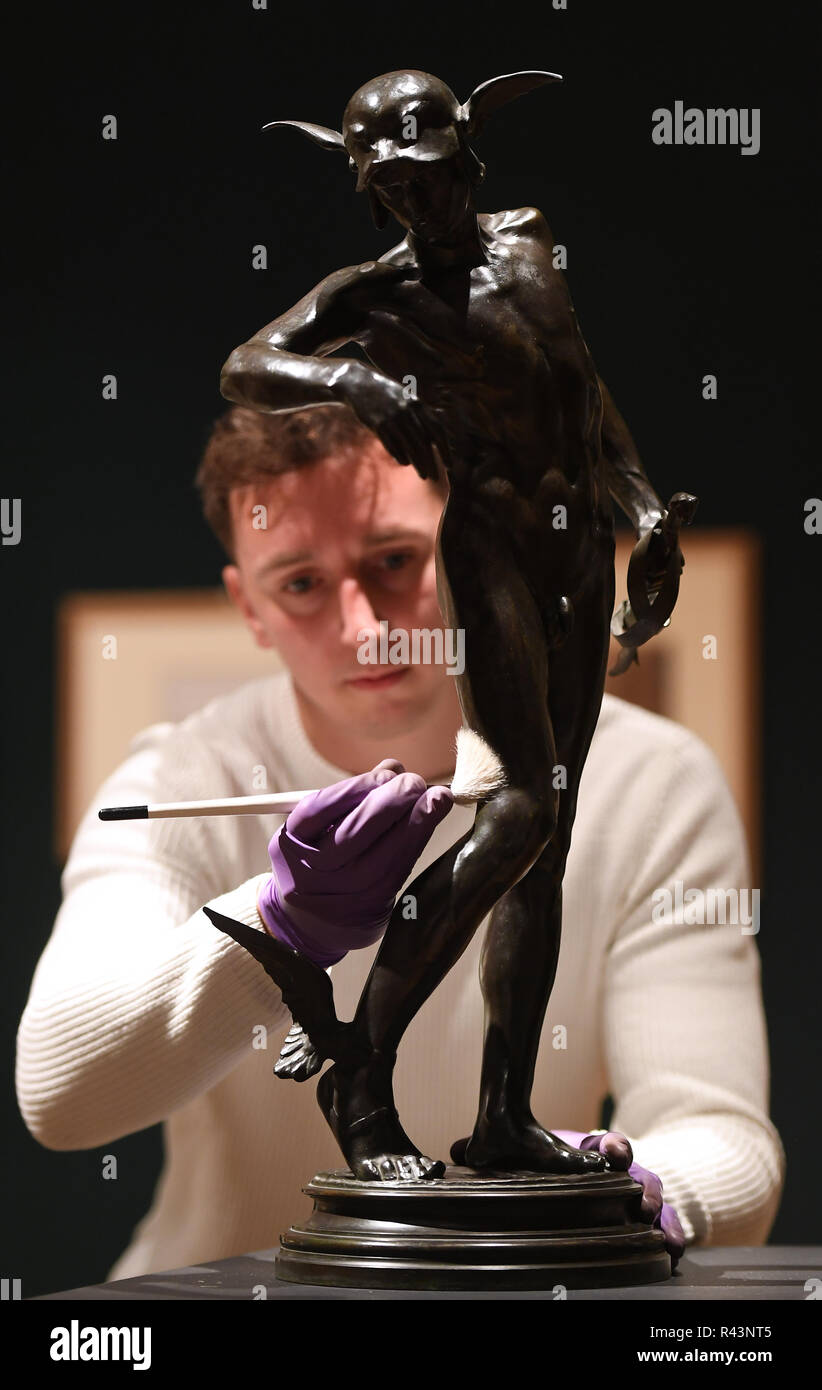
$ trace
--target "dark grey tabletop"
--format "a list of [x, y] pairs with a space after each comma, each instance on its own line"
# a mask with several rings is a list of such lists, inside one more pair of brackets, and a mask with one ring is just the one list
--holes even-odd
[[[765, 1302], [822, 1299], [822, 1246], [695, 1247], [682, 1259], [674, 1276], [664, 1283], [617, 1289], [567, 1290], [567, 1301], [591, 1300], [648, 1301], [664, 1303], [682, 1301], [740, 1301]], [[274, 1262], [277, 1251], [273, 1249], [201, 1265], [41, 1296], [39, 1300], [201, 1300], [216, 1299], [242, 1301], [266, 1299], [313, 1300], [530, 1300], [556, 1300], [554, 1291], [468, 1292], [436, 1292], [341, 1289], [284, 1283], [275, 1277]]]

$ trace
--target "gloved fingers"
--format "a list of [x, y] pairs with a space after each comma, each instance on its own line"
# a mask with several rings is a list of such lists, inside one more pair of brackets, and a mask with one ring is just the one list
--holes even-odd
[[663, 1203], [660, 1213], [653, 1224], [662, 1231], [665, 1241], [665, 1247], [670, 1257], [673, 1270], [684, 1252], [686, 1242], [683, 1229], [674, 1207], [667, 1203]]
[[[398, 893], [435, 828], [453, 806], [453, 798], [448, 787], [427, 788], [413, 806], [414, 822], [410, 824], [410, 817], [393, 828], [381, 841], [345, 866], [345, 871], [327, 875], [299, 864], [295, 873], [289, 877], [289, 865], [277, 874], [283, 901], [291, 917], [298, 922], [305, 916], [310, 919], [330, 916], [350, 923], [358, 944], [371, 944], [387, 926]], [[383, 842], [393, 836], [401, 840], [402, 857], [385, 858]], [[359, 939], [362, 930], [373, 933], [366, 942]], [[333, 892], [323, 891], [328, 885], [333, 885]]]
[[287, 912], [293, 917], [300, 904], [316, 903], [314, 910], [322, 915], [332, 909], [338, 915], [347, 898], [351, 902], [355, 917], [376, 918], [390, 914], [395, 898], [434, 831], [455, 802], [448, 786], [426, 788], [423, 779], [404, 772], [371, 790], [349, 818], [333, 828], [320, 846], [302, 844], [290, 833], [290, 817], [269, 845], [273, 874]]
[[361, 803], [371, 791], [395, 779], [396, 775], [391, 765], [395, 760], [383, 760], [375, 769], [318, 790], [303, 798], [285, 821], [287, 833], [295, 840], [300, 841], [309, 847], [332, 825], [342, 819]]
[[662, 1190], [662, 1183], [658, 1176], [635, 1162], [628, 1170], [629, 1176], [642, 1185], [643, 1191], [641, 1210], [643, 1218], [654, 1223], [661, 1212], [663, 1203]]
[[427, 788], [417, 799], [405, 821], [394, 824], [371, 852], [371, 859], [379, 859], [379, 876], [374, 882], [374, 893], [385, 892], [394, 898], [408, 877], [439, 823], [444, 819], [455, 803], [449, 787], [443, 785]]
[[316, 846], [304, 844], [290, 836], [287, 821], [275, 835], [269, 845], [269, 853], [273, 874], [284, 900], [291, 899], [294, 893], [301, 894], [310, 890], [316, 884], [321, 852]]
[[625, 1135], [615, 1131], [610, 1131], [603, 1135], [588, 1135], [580, 1144], [581, 1149], [597, 1151], [607, 1158], [610, 1168], [619, 1171], [627, 1171], [633, 1160], [633, 1152], [630, 1142]]
[[[323, 873], [335, 873], [364, 853], [370, 851], [395, 824], [404, 822], [419, 797], [425, 791], [425, 782], [419, 775], [406, 773], [391, 775], [386, 781], [373, 787], [362, 799], [343, 816], [339, 815], [318, 847], [317, 866]], [[372, 864], [369, 879], [373, 879], [381, 864], [379, 848], [376, 852], [377, 864]], [[347, 891], [348, 884], [341, 886], [340, 891]]]

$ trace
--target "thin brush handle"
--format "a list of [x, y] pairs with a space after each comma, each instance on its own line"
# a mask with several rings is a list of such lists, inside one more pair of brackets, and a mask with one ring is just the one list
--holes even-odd
[[239, 798], [227, 798], [104, 808], [98, 812], [99, 819], [107, 821], [133, 819], [144, 819], [214, 815], [261, 814], [287, 814], [294, 810], [301, 799], [311, 794], [310, 789]]
[[[102, 821], [217, 815], [260, 814], [289, 814], [305, 796], [314, 794], [313, 790], [302, 790], [239, 798], [229, 798], [102, 808], [97, 815]], [[432, 786], [443, 784], [426, 784]]]

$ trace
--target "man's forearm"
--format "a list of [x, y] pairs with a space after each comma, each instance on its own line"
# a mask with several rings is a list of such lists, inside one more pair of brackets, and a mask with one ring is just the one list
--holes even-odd
[[718, 1113], [694, 1114], [687, 1119], [653, 1129], [633, 1142], [636, 1160], [657, 1173], [662, 1181], [665, 1199], [675, 1206], [688, 1241], [709, 1245], [757, 1245], [766, 1243], [777, 1212], [784, 1183], [785, 1157], [779, 1136], [770, 1121], [743, 1120], [739, 1115]]
[[[176, 885], [151, 885], [145, 877], [105, 875], [68, 895], [41, 963], [20, 1025], [17, 1042], [17, 1096], [27, 1128], [44, 1146], [62, 1151], [93, 1148], [160, 1121], [215, 1084], [252, 1044], [254, 1026], [285, 1024], [289, 1016], [275, 987], [250, 955], [216, 931], [199, 909], [181, 922], [175, 900]], [[256, 902], [257, 877], [212, 901], [221, 909], [261, 929]]]

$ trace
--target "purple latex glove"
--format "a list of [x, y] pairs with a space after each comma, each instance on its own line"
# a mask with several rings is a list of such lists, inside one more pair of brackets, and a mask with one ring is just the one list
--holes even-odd
[[618, 1132], [610, 1131], [604, 1134], [586, 1134], [553, 1130], [554, 1134], [582, 1150], [594, 1150], [603, 1154], [613, 1169], [626, 1171], [631, 1178], [642, 1186], [641, 1214], [656, 1228], [661, 1230], [665, 1241], [665, 1248], [671, 1259], [671, 1266], [674, 1270], [685, 1248], [685, 1238], [680, 1221], [673, 1206], [663, 1201], [662, 1183], [657, 1175], [634, 1162], [632, 1147], [627, 1137]]
[[341, 960], [348, 950], [367, 947], [380, 938], [389, 921], [397, 895], [435, 829], [454, 804], [450, 789], [444, 785], [428, 789], [423, 778], [405, 771], [401, 763], [386, 758], [371, 771], [318, 790], [303, 798], [268, 844], [273, 872], [258, 894], [258, 910], [265, 926], [275, 937], [324, 968]]

